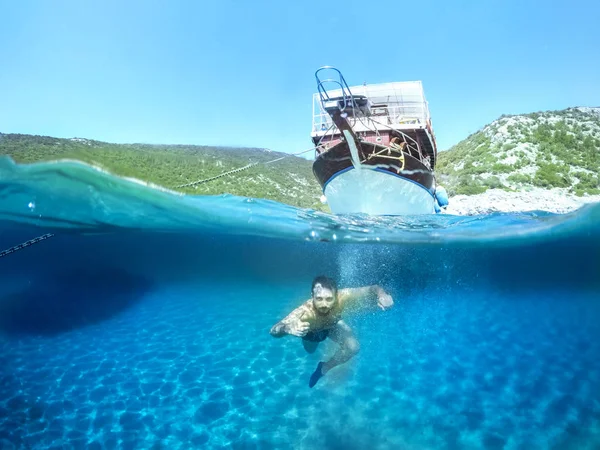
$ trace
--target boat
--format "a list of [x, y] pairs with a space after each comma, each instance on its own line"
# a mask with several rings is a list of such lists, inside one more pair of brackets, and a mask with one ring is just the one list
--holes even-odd
[[437, 146], [428, 106], [421, 81], [410, 81], [354, 86], [349, 87], [340, 70], [330, 66], [323, 66], [316, 71], [317, 91], [313, 96], [313, 119], [311, 137], [316, 150], [313, 171], [315, 177], [322, 187], [325, 200], [334, 214], [403, 215], [433, 214], [442, 210], [448, 204], [447, 195], [443, 187], [437, 186], [434, 171], [437, 154]]

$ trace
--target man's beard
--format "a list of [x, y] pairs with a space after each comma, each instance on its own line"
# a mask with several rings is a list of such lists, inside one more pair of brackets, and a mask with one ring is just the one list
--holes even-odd
[[317, 313], [322, 316], [326, 316], [327, 315], [331, 312], [331, 308], [328, 308], [323, 310], [319, 309], [316, 309]]

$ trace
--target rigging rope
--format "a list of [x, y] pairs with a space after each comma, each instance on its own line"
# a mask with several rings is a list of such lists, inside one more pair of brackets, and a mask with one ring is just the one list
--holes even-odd
[[0, 252], [0, 258], [37, 243], [54, 236], [54, 234], [49, 233], [42, 235], [13, 247]]

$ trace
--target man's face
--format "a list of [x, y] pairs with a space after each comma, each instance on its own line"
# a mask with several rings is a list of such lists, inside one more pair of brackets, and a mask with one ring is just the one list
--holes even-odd
[[331, 310], [335, 304], [336, 298], [334, 291], [330, 289], [322, 287], [320, 284], [316, 284], [313, 290], [313, 304], [318, 314], [323, 315], [327, 315]]

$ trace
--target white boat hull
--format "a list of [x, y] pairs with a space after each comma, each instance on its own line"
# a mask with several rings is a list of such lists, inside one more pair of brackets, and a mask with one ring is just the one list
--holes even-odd
[[413, 181], [390, 173], [363, 166], [359, 169], [351, 168], [339, 173], [329, 180], [324, 189], [324, 194], [332, 213], [337, 214], [347, 214], [362, 213], [372, 215], [408, 215], [435, 214], [435, 201], [433, 196], [427, 189]]

